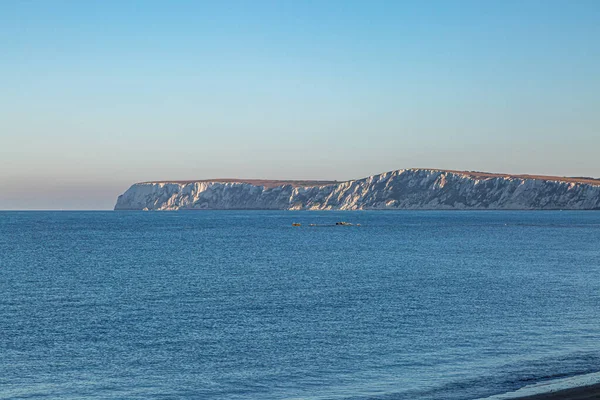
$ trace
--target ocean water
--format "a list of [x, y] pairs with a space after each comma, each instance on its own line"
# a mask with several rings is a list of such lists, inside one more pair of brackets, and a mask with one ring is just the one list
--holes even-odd
[[[399, 399], [465, 400], [483, 398], [540, 382], [600, 371], [600, 212], [439, 212], [435, 211], [357, 212], [202, 211], [196, 212], [0, 212], [0, 399]], [[311, 223], [330, 224], [345, 220], [362, 226], [307, 226]]]

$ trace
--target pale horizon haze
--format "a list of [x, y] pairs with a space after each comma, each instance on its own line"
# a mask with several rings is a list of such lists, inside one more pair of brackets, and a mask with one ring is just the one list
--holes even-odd
[[392, 170], [416, 167], [512, 173], [600, 177], [600, 1], [526, 1], [492, 2], [464, 1], [327, 1], [319, 2], [87, 1], [17, 1], [0, 3], [0, 209], [112, 209], [118, 195], [138, 181], [234, 178], [348, 180]]

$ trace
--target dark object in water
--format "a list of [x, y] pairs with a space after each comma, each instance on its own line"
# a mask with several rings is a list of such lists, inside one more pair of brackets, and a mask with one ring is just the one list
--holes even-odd
[[[319, 224], [311, 223], [307, 226], [314, 227], [323, 227], [342, 226], [361, 226], [361, 224], [354, 224], [347, 222], [337, 222], [333, 225], [327, 224]], [[297, 226], [300, 226], [300, 224], [297, 224]]]
[[298, 227], [302, 225], [299, 223], [292, 223], [292, 226], [297, 226]]

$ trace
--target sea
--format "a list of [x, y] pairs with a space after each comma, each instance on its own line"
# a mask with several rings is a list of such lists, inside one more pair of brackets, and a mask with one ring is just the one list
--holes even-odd
[[[33, 212], [0, 212], [0, 399], [300, 399], [459, 400], [482, 399], [553, 381], [588, 376], [600, 371], [600, 211], [325, 211]], [[344, 220], [353, 226], [334, 225]]]

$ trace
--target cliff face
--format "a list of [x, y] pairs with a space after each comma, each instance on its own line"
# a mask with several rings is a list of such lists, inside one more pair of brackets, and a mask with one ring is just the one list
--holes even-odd
[[159, 210], [204, 209], [350, 210], [371, 209], [600, 209], [600, 181], [585, 179], [501, 175], [423, 169], [410, 169], [393, 171], [358, 180], [336, 183], [303, 182], [299, 185], [288, 182], [259, 181], [249, 182], [240, 181], [154, 182], [133, 184], [117, 201], [115, 210]]

